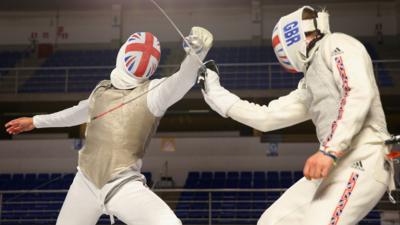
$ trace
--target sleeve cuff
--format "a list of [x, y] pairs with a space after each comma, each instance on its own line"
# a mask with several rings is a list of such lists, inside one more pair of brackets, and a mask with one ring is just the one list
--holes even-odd
[[34, 127], [37, 128], [42, 128], [41, 121], [40, 117], [41, 117], [40, 115], [36, 115], [35, 117], [34, 115], [32, 119]]
[[320, 151], [325, 152], [329, 154], [331, 154], [338, 158], [338, 159], [344, 156], [344, 152], [332, 147], [328, 146], [321, 145], [320, 147]]

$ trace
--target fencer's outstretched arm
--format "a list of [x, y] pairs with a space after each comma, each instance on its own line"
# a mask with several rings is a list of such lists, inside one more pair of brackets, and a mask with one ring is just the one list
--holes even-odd
[[290, 126], [310, 119], [307, 106], [307, 94], [302, 81], [299, 83], [299, 87], [288, 95], [272, 101], [267, 106], [263, 105], [263, 106], [243, 100], [238, 97], [221, 86], [219, 82], [219, 76], [213, 71], [207, 69], [207, 77], [205, 82], [206, 90], [203, 94], [205, 100], [213, 110], [217, 112], [224, 117], [229, 117], [239, 122], [264, 132]]
[[341, 34], [332, 34], [327, 41], [328, 47], [323, 49], [323, 57], [330, 70], [333, 71], [333, 77], [336, 83], [338, 90], [340, 90], [341, 98], [340, 104], [336, 112], [337, 116], [336, 120], [332, 124], [330, 134], [322, 144], [321, 148], [325, 150], [332, 151], [340, 153], [348, 149], [352, 139], [360, 130], [369, 111], [374, 98], [379, 98], [379, 94], [374, 89], [375, 82], [371, 60], [367, 52], [361, 43], [349, 36]]
[[[196, 53], [190, 52], [188, 54], [181, 64], [179, 71], [167, 78], [152, 80], [149, 86], [150, 91], [147, 96], [148, 107], [154, 116], [161, 117], [169, 107], [181, 99], [192, 87], [195, 83], [197, 78], [197, 72], [202, 64], [198, 59], [203, 60], [211, 47], [212, 46], [213, 38], [212, 34], [204, 28], [197, 27], [193, 27], [191, 31], [191, 37], [197, 37], [201, 42], [200, 51]], [[193, 48], [199, 48], [199, 46], [193, 46]], [[153, 89], [152, 88], [158, 85], [160, 85]]]
[[19, 133], [24, 132], [30, 131], [36, 128], [57, 127], [68, 127], [78, 125], [84, 123], [88, 120], [88, 100], [84, 100], [79, 102], [79, 104], [70, 108], [54, 113], [45, 115], [37, 115], [33, 117], [23, 117], [12, 120], [8, 122], [5, 126], [8, 133], [14, 135]]
[[88, 120], [89, 112], [88, 114], [89, 100], [87, 99], [79, 102], [78, 105], [50, 114], [44, 115], [37, 115], [33, 117], [33, 121], [35, 128], [61, 127], [69, 127], [79, 125], [87, 122]]
[[282, 128], [287, 127], [309, 120], [308, 109], [303, 101], [305, 100], [303, 94], [306, 91], [299, 89], [293, 91], [289, 94], [272, 101], [267, 105], [260, 105], [243, 100], [238, 101], [228, 110], [228, 116], [237, 121], [247, 125], [263, 132], [265, 132]]
[[[200, 64], [194, 55], [187, 55], [183, 62], [181, 64], [179, 71], [167, 78], [157, 79], [152, 80], [148, 88], [153, 90], [148, 93], [147, 98], [148, 106], [153, 115], [160, 117], [164, 114], [169, 107], [181, 99], [191, 88], [195, 84], [197, 75], [196, 75], [199, 68]], [[153, 89], [153, 87], [159, 85], [159, 86]]]

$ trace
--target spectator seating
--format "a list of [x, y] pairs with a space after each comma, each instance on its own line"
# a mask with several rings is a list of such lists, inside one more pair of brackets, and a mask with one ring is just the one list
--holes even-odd
[[[54, 173], [50, 174], [46, 173], [29, 173], [25, 174], [19, 173], [13, 174], [0, 174], [0, 191], [3, 190], [50, 190], [48, 189], [57, 190], [68, 189], [72, 182], [75, 174], [71, 173]], [[148, 182], [152, 182], [152, 174], [148, 172], [143, 172]]]
[[[30, 92], [28, 93], [37, 92], [41, 93], [54, 92], [90, 92], [100, 80], [108, 79], [111, 72], [115, 65], [116, 57], [118, 52], [115, 50], [89, 50], [85, 51], [81, 50], [77, 51], [58, 51], [48, 58], [39, 70], [35, 71], [34, 75], [26, 82], [21, 89], [20, 92]], [[163, 64], [170, 53], [170, 49], [162, 49], [163, 53], [159, 64]]]
[[4, 51], [0, 52], [0, 68], [7, 68], [14, 67], [17, 62], [23, 58], [24, 54], [23, 52], [17, 51]]
[[[108, 79], [115, 62], [117, 50], [98, 50], [58, 51], [51, 56], [47, 60], [22, 87], [20, 92], [89, 92], [101, 80]], [[251, 46], [244, 46], [240, 47], [214, 47], [210, 51], [206, 59], [213, 59], [220, 65], [221, 79], [222, 85], [229, 89], [269, 89], [296, 88], [299, 81], [303, 76], [302, 74], [293, 74], [286, 71], [277, 63], [275, 55], [272, 48], [268, 46], [255, 47]], [[377, 64], [376, 69], [378, 69], [377, 79], [380, 86], [393, 86], [393, 81], [389, 73], [382, 64]], [[160, 64], [163, 65], [171, 54], [171, 49], [162, 49], [163, 52]], [[374, 60], [378, 57], [372, 46], [366, 46]], [[276, 64], [264, 65], [268, 62]], [[67, 69], [60, 67], [70, 67]], [[67, 81], [68, 85], [64, 85]]]
[[[255, 224], [257, 220], [265, 210], [283, 193], [283, 189], [287, 188], [303, 177], [302, 171], [243, 171], [239, 172], [235, 171], [227, 171], [229, 172], [219, 171], [214, 172], [206, 171], [192, 171], [188, 173], [184, 188], [193, 189], [223, 189], [237, 188], [246, 189], [253, 189], [254, 191], [216, 192], [211, 192], [211, 196], [206, 192], [183, 192], [180, 197], [180, 201], [176, 208], [176, 213], [182, 220], [184, 224], [208, 224], [209, 206], [208, 201], [210, 196], [212, 201], [211, 206], [212, 224]], [[358, 224], [362, 225], [366, 224], [377, 225], [381, 225], [380, 213], [376, 211], [371, 211], [365, 219]], [[266, 192], [261, 192], [256, 190], [261, 188], [267, 188], [272, 190]]]
[[23, 52], [17, 51], [4, 51], [0, 52], [0, 77], [6, 74], [10, 71], [4, 68], [11, 68], [15, 66], [17, 62], [21, 60], [23, 58], [24, 54]]
[[275, 54], [270, 46], [253, 46], [251, 47], [215, 47], [210, 50], [208, 54], [207, 59], [211, 59], [215, 60], [218, 64], [229, 63], [251, 63], [272, 62], [276, 62], [276, 58]]
[[[231, 89], [254, 89], [277, 88], [293, 88], [297, 87], [298, 81], [304, 76], [301, 74], [294, 74], [286, 72], [279, 64], [269, 66], [255, 64], [269, 62], [277, 63], [275, 54], [270, 46], [264, 46], [262, 47], [215, 47], [211, 49], [207, 57], [209, 59], [214, 59], [218, 64], [251, 63], [254, 65], [243, 65], [239, 66], [231, 65], [220, 66], [221, 77], [221, 81], [224, 86]], [[387, 70], [381, 62], [374, 68], [378, 70], [377, 75], [376, 73], [378, 85], [382, 87], [389, 87], [394, 85], [393, 80]], [[366, 48], [372, 59], [376, 60], [380, 58], [373, 46], [366, 43]], [[270, 77], [267, 75], [271, 73]]]
[[[67, 193], [63, 192], [28, 193], [7, 193], [2, 195], [1, 199], [0, 224], [6, 225], [25, 224], [29, 225], [36, 224], [54, 224]], [[69, 188], [74, 178], [75, 174], [69, 173], [65, 174], [59, 173], [47, 174], [49, 173], [41, 173], [37, 174], [31, 173], [25, 174], [17, 173], [15, 174], [0, 174], [0, 191], [35, 190], [65, 190]], [[103, 215], [98, 224], [110, 224], [109, 218]], [[149, 184], [152, 182], [152, 175], [148, 172], [143, 172]]]
[[[212, 224], [254, 224], [264, 211], [283, 193], [279, 188], [287, 188], [302, 177], [302, 171], [218, 171], [214, 172], [206, 171], [193, 171], [188, 173], [184, 188], [197, 189], [204, 189], [241, 188], [232, 192], [220, 191], [211, 192], [211, 205], [208, 204], [209, 193], [200, 191], [192, 192], [183, 192], [175, 209], [177, 216], [186, 224], [208, 224], [209, 208], [211, 206]], [[2, 195], [1, 216], [1, 224], [5, 225], [24, 224], [40, 224], [44, 225], [53, 224], [58, 215], [60, 209], [65, 198], [65, 193], [49, 192], [45, 193], [8, 193]], [[36, 174], [32, 173], [26, 174], [18, 173], [14, 174], [0, 174], [0, 190], [62, 190], [68, 189], [74, 177], [71, 173], [66, 174], [58, 173], [50, 174], [44, 173]], [[380, 211], [371, 211], [358, 225], [381, 225]], [[108, 216], [103, 215], [97, 224], [110, 224]], [[151, 182], [151, 173], [144, 173], [148, 181]], [[267, 192], [257, 190], [261, 188], [272, 188]], [[240, 191], [240, 189], [250, 189], [254, 191]]]

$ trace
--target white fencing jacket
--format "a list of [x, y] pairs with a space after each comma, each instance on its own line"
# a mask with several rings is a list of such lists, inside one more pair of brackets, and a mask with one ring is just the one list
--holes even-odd
[[236, 101], [227, 112], [227, 116], [242, 123], [264, 132], [286, 127], [311, 119], [316, 127], [316, 132], [322, 149], [328, 148], [339, 153], [348, 150], [357, 136], [361, 134], [363, 130], [369, 127], [375, 131], [377, 137], [372, 137], [377, 141], [382, 141], [389, 137], [386, 126], [385, 116], [382, 108], [379, 91], [376, 84], [371, 60], [363, 45], [358, 41], [347, 35], [339, 33], [328, 34], [315, 46], [316, 50], [303, 79], [299, 83], [298, 88], [288, 95], [270, 102], [268, 106], [262, 106], [242, 100]]

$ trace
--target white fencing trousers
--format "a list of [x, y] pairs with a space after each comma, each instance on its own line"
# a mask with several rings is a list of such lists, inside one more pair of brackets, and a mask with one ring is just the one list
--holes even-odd
[[364, 217], [378, 202], [387, 189], [390, 178], [390, 172], [384, 169], [384, 152], [380, 146], [364, 146], [363, 152], [353, 153], [339, 164], [325, 180], [314, 180], [310, 181], [304, 178], [300, 180], [290, 188], [270, 207], [266, 210], [258, 221], [258, 225], [354, 225]]
[[176, 216], [166, 203], [139, 181], [131, 181], [124, 185], [111, 199], [105, 206], [103, 205], [105, 196], [114, 184], [112, 183], [107, 184], [101, 189], [96, 188], [79, 170], [69, 190], [57, 220], [57, 225], [95, 225], [102, 214], [113, 215], [123, 222], [129, 225], [181, 225], [181, 221]]

